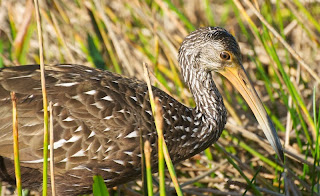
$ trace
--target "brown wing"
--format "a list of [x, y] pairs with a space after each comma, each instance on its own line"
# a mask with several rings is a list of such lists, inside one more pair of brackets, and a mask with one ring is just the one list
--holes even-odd
[[[55, 162], [58, 168], [65, 169], [76, 167], [79, 162], [83, 163], [87, 161], [102, 160], [111, 156], [115, 159], [124, 160], [126, 158], [117, 156], [118, 151], [127, 152], [128, 156], [138, 152], [136, 143], [129, 140], [139, 140], [139, 123], [145, 118], [150, 119], [145, 121], [150, 122], [151, 113], [147, 99], [145, 98], [146, 94], [141, 92], [146, 92], [145, 86], [131, 79], [128, 86], [127, 79], [111, 73], [96, 70], [83, 66], [59, 65], [46, 68], [46, 84], [48, 100], [53, 102]], [[43, 126], [42, 98], [40, 82], [40, 73], [37, 65], [2, 69], [0, 75], [0, 155], [13, 159], [12, 142], [11, 104], [10, 91], [16, 91], [18, 112], [19, 132], [21, 162], [31, 167], [38, 167], [37, 164], [42, 164]]]

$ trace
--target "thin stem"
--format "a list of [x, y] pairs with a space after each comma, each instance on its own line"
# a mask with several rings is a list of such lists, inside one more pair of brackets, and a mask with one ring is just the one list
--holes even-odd
[[49, 102], [50, 116], [50, 172], [51, 182], [52, 196], [55, 196], [56, 194], [55, 184], [54, 171], [54, 140], [53, 123], [53, 105], [51, 101]]
[[41, 21], [39, 9], [38, 0], [34, 0], [35, 8], [36, 12], [37, 26], [38, 33], [39, 51], [40, 62], [41, 80], [41, 84], [43, 100], [43, 104], [44, 126], [43, 155], [43, 184], [42, 188], [43, 192], [43, 196], [47, 196], [47, 184], [48, 184], [47, 180], [48, 160], [48, 140], [49, 136], [48, 131], [49, 126], [48, 123], [48, 110], [47, 105], [48, 107], [46, 88], [44, 69], [43, 47], [42, 32], [41, 25]]
[[17, 106], [15, 92], [11, 92], [12, 108], [12, 113], [13, 131], [13, 138], [14, 156], [15, 175], [16, 180], [16, 184], [18, 195], [18, 196], [22, 196], [21, 176], [20, 167], [19, 150], [18, 131], [18, 127], [17, 110]]
[[151, 160], [151, 149], [152, 151], [150, 143], [147, 139], [147, 141], [145, 141], [144, 148], [145, 158], [146, 168], [147, 184], [148, 191], [148, 195], [151, 196], [153, 195], [153, 190], [152, 177]]
[[159, 177], [159, 184], [160, 194], [161, 196], [166, 194], [165, 189], [165, 177], [164, 168], [165, 166], [164, 161], [164, 157], [162, 149], [163, 141], [162, 143], [163, 137], [160, 137], [161, 134], [162, 136], [162, 123], [160, 123], [158, 122], [162, 120], [157, 120], [157, 116], [158, 116], [157, 112], [155, 108], [155, 100], [152, 92], [152, 88], [150, 80], [149, 73], [147, 66], [147, 64], [144, 64], [144, 70], [146, 82], [148, 87], [150, 102], [153, 115], [154, 117], [155, 115], [155, 122], [158, 135], [158, 153]]

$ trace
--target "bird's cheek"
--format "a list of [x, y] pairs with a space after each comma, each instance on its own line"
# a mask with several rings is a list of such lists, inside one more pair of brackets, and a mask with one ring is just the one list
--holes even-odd
[[217, 62], [216, 60], [210, 60], [210, 62], [207, 67], [208, 67], [208, 71], [212, 72], [212, 71], [216, 72], [220, 70], [222, 70], [220, 69], [224, 67], [224, 64], [222, 67], [221, 64], [222, 66], [221, 62]]

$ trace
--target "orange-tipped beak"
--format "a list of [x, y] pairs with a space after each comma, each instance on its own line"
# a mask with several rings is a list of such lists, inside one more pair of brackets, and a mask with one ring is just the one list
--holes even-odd
[[235, 87], [240, 93], [246, 101], [250, 107], [254, 114], [269, 142], [283, 163], [284, 157], [283, 149], [276, 131], [274, 126], [265, 110], [263, 105], [253, 86], [244, 69], [242, 65], [237, 64], [236, 66], [232, 67], [226, 67], [222, 70], [218, 72], [226, 77]]

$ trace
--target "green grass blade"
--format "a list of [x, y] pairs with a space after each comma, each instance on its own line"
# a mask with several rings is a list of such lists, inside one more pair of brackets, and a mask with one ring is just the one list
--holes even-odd
[[293, 0], [293, 1], [300, 10], [304, 13], [307, 18], [307, 21], [311, 22], [320, 34], [320, 23], [319, 25], [318, 20], [315, 19], [309, 11], [305, 8], [301, 2], [297, 0]]
[[[320, 130], [319, 121], [317, 122], [317, 113], [316, 96], [316, 85], [313, 90], [313, 108], [314, 124], [318, 127], [316, 127], [318, 131], [316, 133], [315, 152], [313, 159], [314, 157], [314, 162], [312, 170], [313, 175], [311, 176], [312, 178], [312, 195], [317, 194], [315, 193], [320, 193], [320, 186], [319, 184], [320, 180], [319, 175], [320, 177], [320, 172], [315, 170], [315, 166], [319, 166], [320, 158], [320, 151], [319, 146], [320, 138], [319, 132]], [[320, 112], [320, 107], [319, 106], [319, 111]], [[318, 115], [320, 116], [320, 113], [319, 112]]]
[[[252, 186], [253, 183], [261, 169], [261, 165], [258, 169], [250, 182], [249, 186], [248, 187]], [[244, 193], [243, 192], [242, 196], [245, 196], [247, 191], [249, 190], [247, 188]]]
[[90, 8], [90, 9], [92, 16], [92, 20], [95, 25], [96, 29], [95, 27], [96, 32], [100, 37], [101, 35], [102, 40], [110, 58], [116, 72], [120, 74], [122, 73], [122, 71], [115, 54], [109, 39], [105, 31], [105, 29], [98, 15], [100, 15], [99, 14], [95, 8], [95, 7], [93, 4]]
[[284, 170], [284, 168], [280, 166], [266, 157], [261, 154], [254, 149], [249, 146], [246, 144], [244, 143], [246, 142], [241, 141], [234, 137], [233, 139], [235, 143], [236, 143], [240, 144], [238, 145], [245, 149], [254, 156], [257, 157], [259, 157], [262, 161], [266, 163], [272, 167], [276, 170], [283, 172]]
[[29, 50], [31, 38], [32, 37], [35, 30], [35, 26], [34, 24], [30, 24], [28, 27], [27, 34], [26, 34], [22, 44], [21, 49], [17, 55], [16, 53], [19, 63], [24, 64], [28, 63], [27, 62], [27, 56], [29, 52]]
[[183, 196], [183, 194], [177, 179], [173, 164], [170, 157], [169, 152], [165, 143], [164, 139], [162, 140], [163, 142], [163, 150], [164, 156], [167, 166], [169, 172], [175, 188], [176, 192], [178, 196]]
[[160, 195], [165, 195], [165, 186], [164, 165], [164, 160], [166, 161], [167, 167], [168, 169], [176, 190], [176, 192], [178, 196], [182, 196], [183, 195], [180, 187], [178, 183], [172, 162], [166, 145], [163, 137], [163, 133], [162, 126], [163, 128], [162, 108], [160, 103], [157, 97], [152, 102], [153, 95], [148, 73], [146, 66], [145, 67], [145, 78], [146, 78], [149, 91], [149, 94], [152, 111], [154, 115], [155, 123], [158, 136], [158, 151], [159, 177], [159, 181]]
[[100, 176], [94, 176], [93, 179], [94, 183], [93, 181], [93, 195], [96, 196], [109, 196], [109, 193], [106, 186], [104, 182], [104, 179]]
[[147, 191], [149, 196], [152, 196], [153, 194], [153, 186], [152, 177], [151, 160], [151, 146], [149, 141], [146, 141], [144, 145], [145, 162], [146, 169], [147, 185]]
[[195, 27], [193, 25], [181, 11], [170, 1], [172, 0], [164, 0], [164, 2], [166, 2], [169, 8], [170, 9], [176, 13], [178, 17], [185, 25], [188, 29], [190, 31], [196, 30], [195, 29]]
[[97, 48], [97, 47], [94, 42], [92, 37], [88, 34], [87, 38], [88, 48], [89, 55], [93, 62], [95, 66], [96, 67], [100, 69], [105, 69], [105, 63], [102, 56]]
[[166, 195], [165, 186], [165, 168], [163, 150], [160, 149], [163, 149], [163, 137], [161, 137], [162, 133], [162, 123], [161, 114], [159, 114], [156, 107], [155, 100], [153, 95], [151, 83], [150, 84], [149, 72], [146, 66], [148, 65], [144, 64], [144, 67], [145, 79], [148, 86], [148, 90], [150, 102], [151, 107], [153, 115], [155, 120], [156, 128], [158, 136], [158, 159], [159, 187], [160, 196], [162, 196]]
[[202, 2], [204, 2], [206, 17], [210, 26], [216, 26], [216, 24], [213, 13], [212, 9], [210, 5], [210, 1], [209, 0], [205, 0]]
[[162, 117], [160, 108], [158, 104], [157, 105], [157, 100], [155, 100], [155, 106], [154, 104], [155, 111], [154, 109], [155, 121], [156, 127], [158, 135], [158, 156], [159, 172], [158, 170], [159, 176], [160, 195], [161, 196], [166, 195], [165, 190], [165, 171], [164, 154], [163, 149], [164, 141], [162, 129]]

